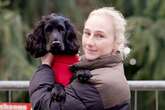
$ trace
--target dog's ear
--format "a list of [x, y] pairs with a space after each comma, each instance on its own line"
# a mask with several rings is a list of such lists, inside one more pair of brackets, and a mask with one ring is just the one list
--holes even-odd
[[26, 43], [25, 45], [25, 49], [35, 58], [41, 57], [42, 56], [46, 54], [47, 53], [46, 46], [46, 39], [44, 33], [44, 29], [45, 23], [42, 19], [36, 26], [32, 32], [33, 33], [29, 33], [26, 38], [25, 43]]
[[66, 20], [65, 23], [66, 28], [66, 32], [65, 36], [66, 38], [64, 42], [66, 43], [64, 43], [65, 45], [65, 52], [68, 54], [77, 54], [79, 50], [80, 45], [79, 44], [77, 37], [76, 32], [73, 25], [71, 24], [69, 20]]

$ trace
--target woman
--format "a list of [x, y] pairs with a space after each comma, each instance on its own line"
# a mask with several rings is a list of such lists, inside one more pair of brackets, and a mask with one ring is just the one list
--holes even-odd
[[29, 90], [32, 103], [34, 110], [128, 110], [129, 108], [130, 92], [126, 78], [125, 78], [122, 61], [123, 57], [123, 50], [125, 42], [125, 36], [124, 38], [125, 28], [126, 22], [121, 13], [116, 10], [112, 7], [105, 7], [93, 11], [90, 13], [88, 18], [85, 23], [82, 39], [82, 44], [84, 52], [80, 62], [76, 64], [71, 66], [71, 70], [76, 74], [77, 78], [69, 85], [65, 89], [61, 88], [58, 84], [54, 84], [53, 73], [50, 67], [53, 57], [50, 53], [41, 58], [42, 63], [36, 72], [31, 81]]

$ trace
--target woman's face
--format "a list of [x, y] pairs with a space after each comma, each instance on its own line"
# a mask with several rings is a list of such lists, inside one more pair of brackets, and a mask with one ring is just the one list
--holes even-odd
[[88, 60], [93, 60], [101, 56], [106, 55], [111, 53], [113, 48], [114, 48], [114, 30], [112, 20], [110, 17], [103, 15], [91, 15], [87, 20], [84, 27], [82, 39], [82, 44], [85, 56]]

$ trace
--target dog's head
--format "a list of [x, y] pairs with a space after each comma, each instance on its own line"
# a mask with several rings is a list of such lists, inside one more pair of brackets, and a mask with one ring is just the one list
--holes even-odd
[[75, 31], [73, 26], [70, 22], [68, 18], [54, 14], [49, 14], [51, 15], [45, 16], [43, 17], [36, 26], [32, 32], [27, 35], [26, 42], [26, 49], [34, 58], [40, 57], [44, 55], [49, 52], [50, 52], [53, 54], [66, 54], [70, 55], [77, 54], [79, 49], [79, 46]]

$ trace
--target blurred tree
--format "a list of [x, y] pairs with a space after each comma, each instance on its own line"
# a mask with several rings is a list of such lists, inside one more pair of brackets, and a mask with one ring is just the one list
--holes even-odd
[[0, 13], [1, 18], [0, 19], [1, 29], [0, 27], [1, 45], [0, 43], [1, 47], [0, 60], [0, 79], [7, 80], [28, 80], [30, 77], [32, 73], [32, 69], [33, 69], [31, 65], [30, 66], [28, 62], [26, 59], [26, 54], [24, 48], [23, 42], [23, 38], [24, 34], [23, 35], [24, 30], [23, 26], [25, 27], [26, 24], [22, 24], [20, 16], [16, 12], [14, 13], [10, 11], [6, 10], [4, 10], [3, 13]]
[[[147, 19], [143, 19], [133, 18], [132, 21], [130, 17], [129, 21], [129, 25], [133, 32], [129, 33], [129, 30], [128, 32], [130, 35], [130, 44], [132, 48], [133, 51], [132, 51], [130, 56], [135, 58], [137, 60], [137, 64], [135, 65], [139, 66], [139, 70], [137, 72], [134, 77], [134, 79], [156, 80], [160, 80], [165, 78], [165, 68], [165, 64], [163, 56], [165, 55], [165, 49], [164, 51], [165, 45], [165, 32], [163, 28], [161, 27], [165, 26], [165, 20], [158, 20], [155, 22], [150, 21], [152, 20]], [[134, 24], [132, 24], [132, 23], [136, 23]]]

